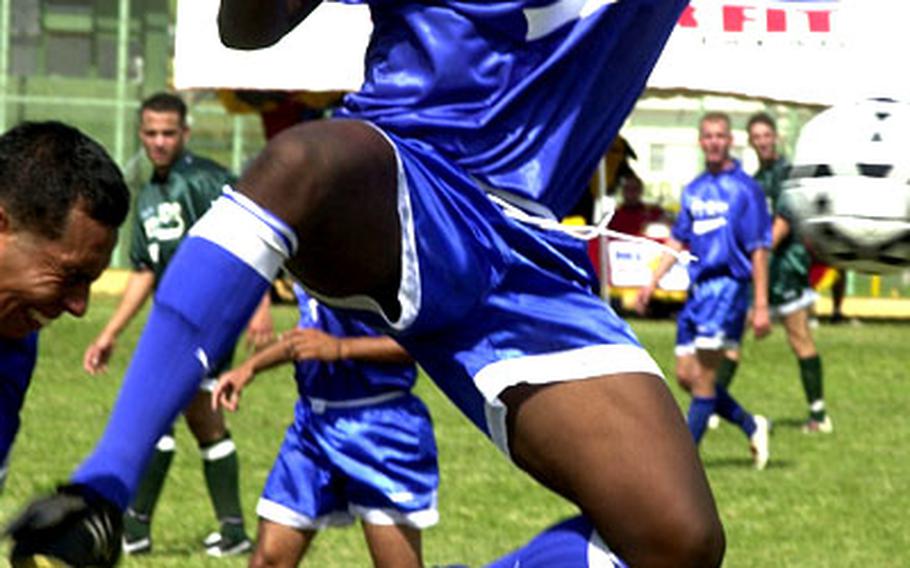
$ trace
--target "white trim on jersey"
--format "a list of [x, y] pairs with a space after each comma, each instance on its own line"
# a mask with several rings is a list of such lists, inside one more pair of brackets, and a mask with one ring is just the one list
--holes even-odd
[[538, 8], [527, 8], [523, 10], [527, 23], [526, 41], [532, 41], [546, 36], [572, 21], [588, 17], [604, 6], [614, 3], [618, 0], [558, 0], [552, 4]]

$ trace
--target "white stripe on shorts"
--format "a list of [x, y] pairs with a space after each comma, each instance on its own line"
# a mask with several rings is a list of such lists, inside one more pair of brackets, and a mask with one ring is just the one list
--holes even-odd
[[779, 305], [771, 307], [771, 313], [776, 317], [784, 317], [800, 310], [809, 308], [815, 303], [819, 296], [812, 288], [805, 288], [799, 298]]
[[330, 306], [371, 312], [380, 315], [393, 330], [406, 330], [416, 319], [419, 313], [422, 300], [419, 264], [409, 186], [397, 147], [380, 128], [369, 122], [364, 123], [372, 127], [390, 144], [396, 158], [397, 176], [397, 209], [401, 230], [401, 277], [397, 297], [401, 310], [398, 321], [391, 321], [373, 298], [363, 295], [358, 295], [341, 298], [327, 296], [310, 289], [306, 291], [315, 298]]
[[662, 371], [650, 355], [642, 347], [626, 344], [598, 345], [547, 354], [530, 355], [496, 361], [482, 368], [474, 377], [474, 383], [485, 399], [485, 416], [489, 433], [493, 442], [506, 456], [510, 456], [507, 439], [506, 416], [507, 410], [498, 397], [508, 387], [524, 383], [531, 384], [544, 384], [585, 379], [600, 376], [627, 373], [645, 373], [664, 378]]
[[677, 357], [689, 355], [694, 355], [698, 350], [711, 351], [737, 349], [741, 343], [727, 338], [722, 334], [711, 337], [697, 337], [693, 343], [683, 344], [679, 344], [675, 346], [674, 353]]
[[587, 557], [588, 561], [587, 568], [616, 568], [625, 566], [609, 548], [596, 531], [592, 531], [591, 535], [588, 542]]
[[407, 395], [407, 391], [390, 391], [376, 396], [336, 401], [313, 397], [306, 397], [310, 404], [311, 408], [315, 413], [320, 414], [327, 409], [344, 409], [357, 408], [375, 405]]
[[393, 525], [402, 526], [408, 526], [419, 529], [424, 529], [436, 525], [439, 520], [439, 514], [437, 509], [433, 508], [407, 513], [391, 509], [385, 509], [366, 507], [352, 504], [348, 507], [351, 513], [359, 517], [369, 524], [387, 526]]
[[340, 527], [349, 525], [354, 522], [354, 517], [350, 513], [339, 511], [314, 519], [275, 502], [260, 497], [256, 509], [257, 515], [261, 518], [281, 525], [300, 530], [318, 530], [330, 527]]
[[544, 384], [589, 378], [599, 376], [626, 373], [647, 373], [663, 377], [661, 370], [651, 356], [641, 347], [627, 344], [614, 344], [610, 345], [598, 345], [545, 354], [529, 355], [499, 360], [483, 367], [474, 377], [475, 384], [488, 403], [494, 403], [502, 391], [511, 386], [523, 383], [534, 384]]

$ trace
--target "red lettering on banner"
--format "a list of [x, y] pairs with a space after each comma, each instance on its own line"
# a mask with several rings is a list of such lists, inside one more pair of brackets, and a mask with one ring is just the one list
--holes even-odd
[[[722, 6], [722, 28], [724, 32], [744, 32], [749, 22], [756, 22], [756, 13], [760, 8], [754, 5], [728, 4]], [[780, 8], [766, 8], [764, 12], [765, 18], [765, 31], [778, 33], [792, 31], [796, 10], [787, 10]], [[832, 17], [833, 9], [820, 9], [806, 10], [797, 10], [805, 14], [809, 32], [816, 33], [830, 33], [832, 29]], [[683, 28], [700, 29], [705, 27], [699, 16], [703, 13], [696, 14], [697, 6], [688, 5], [683, 11], [677, 24]]]
[[783, 32], [787, 31], [786, 14], [785, 10], [776, 9], [768, 9], [766, 14], [767, 18], [767, 32]]
[[809, 27], [810, 32], [831, 32], [831, 23], [830, 18], [831, 14], [831, 10], [807, 10], [806, 13], [808, 17]]
[[750, 21], [754, 21], [754, 18], [748, 16], [746, 11], [752, 11], [755, 7], [747, 6], [732, 6], [728, 5], [723, 7], [723, 30], [727, 32], [743, 32], [745, 22]]
[[691, 28], [698, 28], [698, 23], [695, 17], [695, 6], [687, 5], [680, 17], [679, 22], [680, 27]]

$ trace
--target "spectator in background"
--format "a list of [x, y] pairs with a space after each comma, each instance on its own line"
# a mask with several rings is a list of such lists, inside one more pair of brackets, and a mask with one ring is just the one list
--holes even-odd
[[610, 229], [633, 235], [643, 235], [648, 224], [661, 221], [666, 219], [665, 212], [659, 205], [646, 203], [642, 200], [643, 194], [643, 184], [640, 178], [631, 169], [627, 168], [619, 181], [622, 197], [622, 203], [617, 208], [609, 225]]

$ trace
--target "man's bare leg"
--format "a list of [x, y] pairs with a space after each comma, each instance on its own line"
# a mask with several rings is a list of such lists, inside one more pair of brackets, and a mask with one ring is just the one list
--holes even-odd
[[364, 533], [375, 568], [420, 568], [422, 564], [421, 543], [421, 531], [415, 528], [399, 525], [378, 525], [364, 522], [362, 525]]
[[690, 434], [668, 389], [658, 377], [641, 374], [624, 374], [539, 386], [519, 385], [508, 389], [500, 396], [509, 409], [509, 444], [514, 461], [542, 483], [580, 506], [582, 513], [589, 517], [608, 546], [631, 566], [703, 567], [720, 565], [725, 545], [722, 526], [706, 478]]
[[310, 530], [303, 531], [260, 518], [257, 539], [257, 544], [249, 563], [250, 568], [292, 568], [298, 566], [316, 535], [316, 531]]

